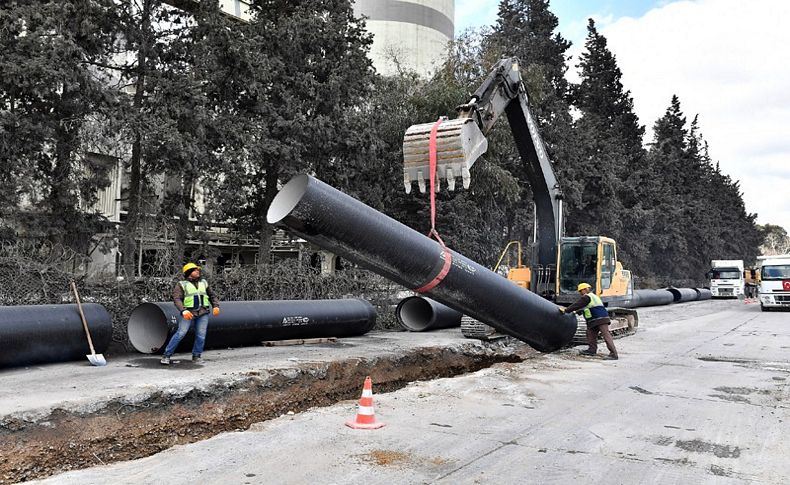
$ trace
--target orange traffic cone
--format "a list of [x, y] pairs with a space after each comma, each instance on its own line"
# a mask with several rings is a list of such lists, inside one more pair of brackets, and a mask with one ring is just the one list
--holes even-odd
[[348, 427], [355, 429], [377, 429], [386, 425], [376, 421], [373, 402], [372, 383], [370, 376], [367, 376], [364, 382], [362, 394], [358, 406], [358, 411], [355, 420], [350, 420], [345, 423]]

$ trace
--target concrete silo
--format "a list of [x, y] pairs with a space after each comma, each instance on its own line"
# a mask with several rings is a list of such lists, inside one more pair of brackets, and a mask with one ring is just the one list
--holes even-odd
[[374, 36], [370, 54], [375, 67], [380, 74], [395, 74], [399, 64], [403, 69], [415, 71], [422, 76], [428, 76], [440, 66], [446, 55], [448, 44], [454, 37], [454, 20], [455, 0], [356, 0], [354, 4], [355, 15], [366, 17], [367, 30]]

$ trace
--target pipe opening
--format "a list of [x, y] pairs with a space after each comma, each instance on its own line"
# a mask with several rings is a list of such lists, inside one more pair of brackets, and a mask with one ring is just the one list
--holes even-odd
[[422, 331], [432, 324], [436, 317], [433, 307], [428, 301], [420, 297], [413, 297], [405, 299], [401, 302], [397, 309], [397, 317], [401, 324], [407, 329], [411, 331]]
[[273, 200], [267, 212], [267, 223], [274, 224], [279, 222], [284, 218], [294, 209], [301, 199], [305, 192], [310, 178], [304, 174], [295, 177], [288, 182], [278, 193]]
[[132, 312], [129, 318], [128, 325], [128, 333], [129, 341], [138, 352], [150, 354], [159, 352], [166, 345], [168, 336], [168, 324], [166, 314], [156, 305], [151, 303], [145, 303], [136, 307]]

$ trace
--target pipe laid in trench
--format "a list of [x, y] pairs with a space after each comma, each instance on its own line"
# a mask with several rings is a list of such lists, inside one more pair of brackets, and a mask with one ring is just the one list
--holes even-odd
[[[347, 337], [363, 335], [374, 327], [376, 320], [376, 310], [367, 300], [355, 299], [326, 300], [238, 301], [222, 302], [220, 316], [210, 316], [205, 345], [205, 349], [260, 345], [262, 341], [306, 338]], [[172, 302], [142, 303], [132, 311], [128, 324], [129, 341], [136, 350], [143, 353], [158, 353], [163, 351], [170, 337], [176, 332], [181, 315]], [[180, 352], [190, 351], [194, 340], [194, 325], [176, 349]]]
[[[6, 367], [75, 360], [83, 360], [90, 351], [77, 304], [6, 306], [0, 307], [0, 367]], [[93, 303], [83, 303], [82, 307], [89, 328], [96, 353], [104, 353], [112, 341], [112, 318], [104, 306]]]
[[[577, 328], [575, 316], [561, 314], [556, 305], [525, 289], [452, 250], [445, 251], [437, 242], [369, 207], [357, 200], [308, 175], [298, 175], [287, 183], [275, 197], [268, 210], [267, 221], [287, 228], [293, 233], [410, 289], [419, 289], [433, 299], [525, 342], [540, 351], [552, 351], [561, 348], [571, 341]], [[449, 254], [452, 260], [448, 271], [442, 280], [430, 289], [424, 289], [437, 281]]]
[[399, 324], [407, 330], [415, 332], [434, 330], [457, 327], [461, 326], [462, 313], [429, 298], [418, 296], [413, 296], [403, 299], [397, 306], [395, 312]]

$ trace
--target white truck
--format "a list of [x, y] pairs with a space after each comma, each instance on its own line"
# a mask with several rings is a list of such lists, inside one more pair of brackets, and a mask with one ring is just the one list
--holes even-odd
[[790, 308], [790, 254], [786, 255], [768, 256], [762, 256], [758, 257], [760, 276], [760, 283], [758, 288], [761, 311], [767, 311], [773, 308]]
[[737, 298], [744, 295], [744, 264], [743, 260], [711, 260], [711, 269], [708, 275], [710, 279], [710, 287], [713, 298]]

